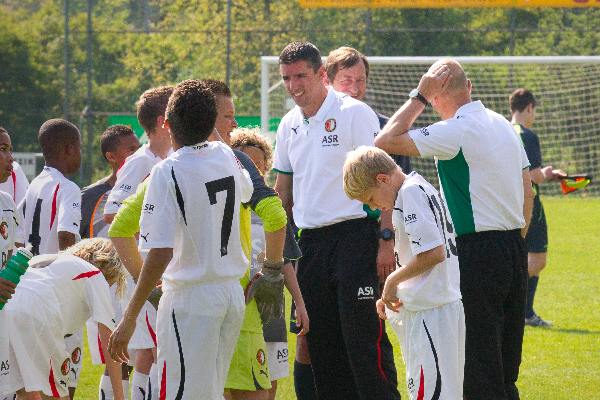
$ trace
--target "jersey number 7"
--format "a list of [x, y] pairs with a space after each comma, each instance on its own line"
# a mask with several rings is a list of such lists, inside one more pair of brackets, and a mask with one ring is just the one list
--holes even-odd
[[226, 197], [222, 223], [221, 228], [221, 239], [220, 252], [222, 257], [228, 254], [228, 250], [227, 249], [232, 227], [235, 201], [235, 183], [233, 175], [205, 183], [209, 199], [211, 205], [215, 205], [217, 202], [217, 192], [226, 191]]

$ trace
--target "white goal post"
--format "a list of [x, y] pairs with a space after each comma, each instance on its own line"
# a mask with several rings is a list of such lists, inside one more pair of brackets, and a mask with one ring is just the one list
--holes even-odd
[[[514, 89], [524, 86], [533, 92], [538, 103], [536, 110], [536, 120], [532, 128], [540, 139], [544, 164], [563, 169], [570, 173], [588, 173], [600, 180], [600, 56], [526, 56], [508, 57], [482, 56], [478, 57], [452, 57], [461, 63], [473, 84], [472, 99], [481, 100], [487, 107], [510, 118], [508, 98]], [[365, 102], [378, 112], [390, 116], [406, 101], [408, 92], [417, 85], [420, 77], [432, 63], [444, 57], [368, 57], [370, 68]], [[294, 105], [284, 89], [279, 73], [278, 56], [261, 57], [261, 125], [264, 134], [273, 139], [280, 118]], [[433, 182], [438, 182], [432, 161], [424, 159], [412, 159], [413, 168]], [[440, 120], [429, 106], [416, 122], [414, 126], [422, 126]], [[561, 192], [558, 184], [546, 184], [542, 189], [543, 194], [557, 194]], [[585, 193], [600, 196], [600, 182], [594, 182]]]

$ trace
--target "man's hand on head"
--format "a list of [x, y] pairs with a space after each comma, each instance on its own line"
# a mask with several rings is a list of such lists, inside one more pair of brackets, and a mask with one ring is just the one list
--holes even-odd
[[422, 76], [417, 89], [431, 104], [432, 99], [443, 93], [447, 86], [449, 80], [451, 76], [449, 67], [444, 64], [435, 64]]

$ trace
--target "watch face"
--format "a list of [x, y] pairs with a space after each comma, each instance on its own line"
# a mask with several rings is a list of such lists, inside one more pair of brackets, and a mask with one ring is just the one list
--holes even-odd
[[389, 240], [393, 238], [394, 234], [390, 229], [383, 229], [380, 234], [382, 239], [387, 240]]
[[409, 92], [409, 97], [413, 98], [417, 97], [419, 93], [417, 88], [414, 89]]

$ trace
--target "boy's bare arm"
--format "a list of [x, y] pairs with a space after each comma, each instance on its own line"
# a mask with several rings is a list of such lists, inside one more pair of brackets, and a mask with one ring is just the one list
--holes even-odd
[[309, 319], [299, 285], [297, 279], [295, 271], [291, 263], [287, 263], [283, 268], [284, 282], [286, 287], [290, 293], [296, 306], [296, 323], [301, 329], [298, 335], [306, 335], [309, 331]]

